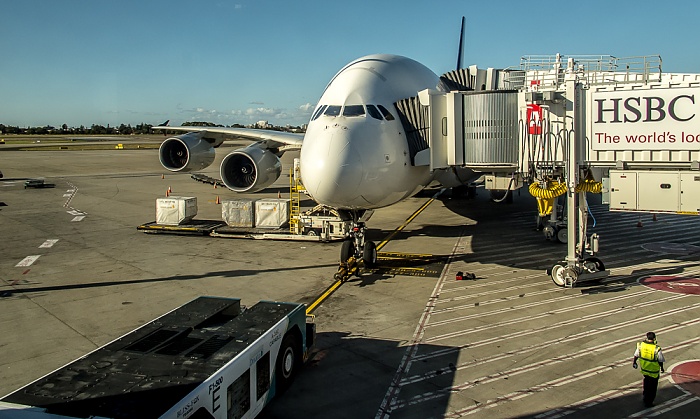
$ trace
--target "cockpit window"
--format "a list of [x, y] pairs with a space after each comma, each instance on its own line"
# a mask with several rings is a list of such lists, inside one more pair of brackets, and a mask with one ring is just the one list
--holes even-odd
[[377, 105], [379, 109], [382, 113], [387, 121], [390, 121], [395, 119], [391, 113], [383, 106], [381, 105]]
[[327, 107], [327, 105], [324, 105], [320, 107], [319, 108], [314, 114], [312, 118], [312, 120], [316, 120], [324, 111]]
[[376, 119], [381, 120], [383, 119], [382, 115], [377, 108], [373, 105], [367, 105], [367, 111], [371, 117], [375, 118]]
[[341, 106], [328, 106], [326, 110], [324, 111], [324, 115], [329, 116], [337, 116], [339, 115], [341, 110]]
[[364, 116], [365, 114], [365, 110], [363, 105], [345, 105], [344, 109], [343, 110], [343, 116], [350, 117]]

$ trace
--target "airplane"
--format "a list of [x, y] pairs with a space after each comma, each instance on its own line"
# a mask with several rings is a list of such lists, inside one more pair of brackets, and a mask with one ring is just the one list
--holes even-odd
[[[427, 148], [427, 142], [415, 133], [395, 105], [398, 101], [413, 97], [425, 89], [456, 90], [447, 77], [440, 77], [421, 63], [399, 55], [377, 54], [359, 58], [344, 66], [329, 82], [313, 112], [304, 134], [229, 127], [155, 126], [154, 129], [186, 132], [164, 140], [159, 149], [160, 163], [168, 170], [185, 172], [201, 170], [213, 163], [216, 148], [226, 139], [239, 138], [254, 140], [252, 144], [232, 152], [223, 159], [220, 168], [221, 179], [228, 188], [237, 192], [256, 192], [269, 186], [281, 176], [280, 157], [285, 151], [299, 149], [301, 181], [311, 198], [320, 204], [337, 210], [343, 220], [352, 221], [351, 239], [343, 242], [340, 258], [342, 263], [352, 257], [370, 267], [377, 263], [376, 243], [365, 240], [366, 226], [362, 219], [366, 211], [393, 205], [412, 196], [437, 179], [445, 188], [462, 185], [474, 179], [477, 175], [467, 167], [431, 171], [429, 165], [416, 165], [416, 154]], [[461, 55], [464, 24], [463, 19], [457, 67], [461, 68]]]

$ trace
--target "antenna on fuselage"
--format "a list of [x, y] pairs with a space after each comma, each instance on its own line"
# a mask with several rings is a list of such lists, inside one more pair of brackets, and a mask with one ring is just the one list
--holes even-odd
[[456, 70], [458, 70], [462, 68], [463, 64], [463, 43], [465, 36], [465, 18], [463, 15], [461, 22], [460, 37], [459, 42], [457, 63]]

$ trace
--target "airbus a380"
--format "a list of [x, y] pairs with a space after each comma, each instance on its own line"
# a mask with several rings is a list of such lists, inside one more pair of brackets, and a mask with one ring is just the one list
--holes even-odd
[[224, 158], [220, 167], [220, 176], [226, 186], [235, 192], [255, 192], [270, 186], [281, 174], [280, 156], [287, 150], [300, 149], [300, 168], [301, 180], [308, 193], [317, 203], [337, 209], [343, 217], [353, 222], [352, 240], [343, 242], [341, 262], [352, 256], [370, 266], [376, 262], [376, 244], [365, 240], [365, 226], [361, 219], [366, 210], [390, 206], [412, 196], [438, 177], [445, 186], [456, 186], [469, 178], [470, 173], [430, 171], [429, 165], [415, 165], [409, 147], [409, 136], [394, 104], [400, 100], [416, 96], [418, 92], [427, 89], [446, 90], [439, 76], [423, 65], [406, 57], [391, 55], [370, 55], [353, 61], [340, 70], [328, 84], [313, 113], [305, 134], [298, 134], [261, 130], [219, 127], [153, 127], [186, 133], [164, 140], [159, 151], [161, 165], [172, 171], [194, 171], [204, 169], [214, 161], [215, 148], [228, 138], [244, 138], [257, 141], [246, 147], [233, 151]]

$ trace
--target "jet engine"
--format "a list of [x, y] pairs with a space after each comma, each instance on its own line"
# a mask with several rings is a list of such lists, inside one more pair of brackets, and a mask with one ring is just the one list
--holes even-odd
[[250, 146], [236, 150], [227, 155], [222, 161], [220, 169], [220, 175], [223, 182], [227, 187], [237, 192], [255, 192], [263, 189], [275, 182], [280, 176], [282, 167], [280, 159], [272, 152], [266, 149], [259, 147], [257, 143]]
[[215, 150], [213, 144], [203, 138], [205, 132], [191, 132], [166, 139], [161, 145], [159, 149], [159, 158], [162, 166], [171, 171], [177, 171], [188, 172], [201, 170], [211, 165], [215, 158]]

